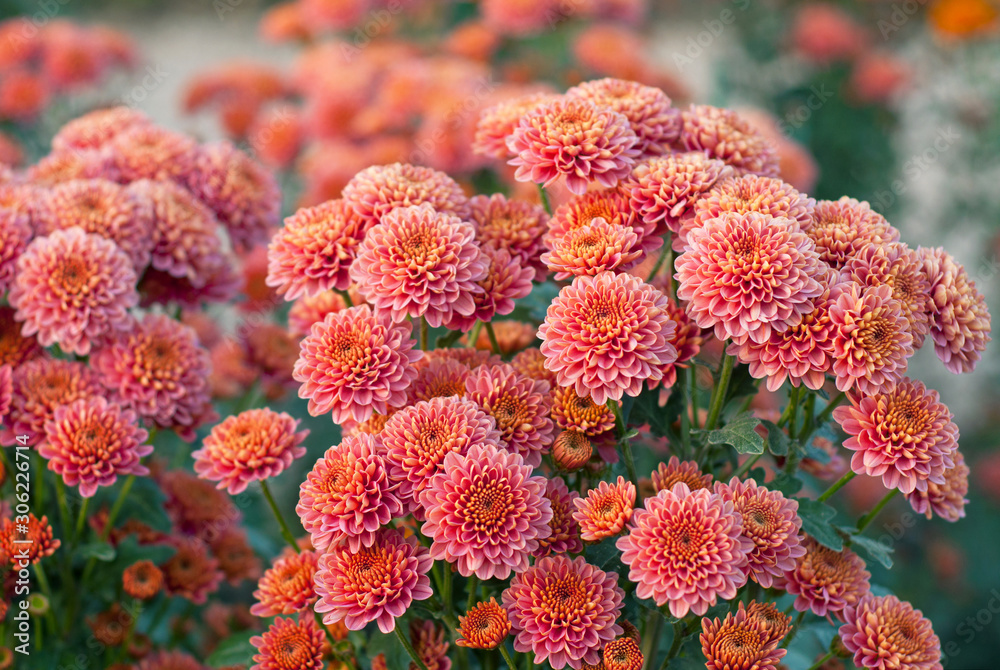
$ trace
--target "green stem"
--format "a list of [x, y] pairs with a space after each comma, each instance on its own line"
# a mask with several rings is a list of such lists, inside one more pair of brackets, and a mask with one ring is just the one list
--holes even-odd
[[801, 624], [805, 616], [806, 611], [801, 611], [796, 618], [789, 633], [781, 644], [781, 648], [787, 648], [793, 640], [801, 626]]
[[673, 623], [674, 637], [672, 644], [662, 665], [661, 666], [660, 670], [666, 670], [671, 660], [675, 657], [679, 650], [684, 637], [684, 634], [686, 629], [684, 624], [680, 621]]
[[654, 266], [648, 276], [646, 281], [649, 283], [653, 281], [664, 264], [665, 261], [671, 252], [671, 247], [668, 242], [664, 242], [662, 250]]
[[691, 422], [689, 412], [689, 407], [691, 403], [691, 391], [687, 376], [695, 374], [693, 368], [680, 368], [678, 371], [678, 385], [680, 385], [683, 396], [683, 406], [680, 415], [680, 423], [681, 439], [683, 451], [683, 460], [690, 458], [691, 450]]
[[502, 355], [498, 341], [495, 332], [491, 323], [485, 321], [484, 326], [488, 335], [493, 353], [499, 356]]
[[478, 578], [474, 573], [468, 580], [466, 584], [466, 588], [468, 592], [467, 601], [466, 614], [476, 605], [479, 582]]
[[136, 475], [129, 475], [126, 479], [108, 515], [105, 527], [102, 531], [100, 538], [102, 541], [106, 541], [112, 529], [114, 523], [119, 513], [122, 508], [129, 493], [136, 480]]
[[817, 502], [823, 502], [828, 499], [854, 478], [857, 474], [853, 471], [849, 471], [817, 498]]
[[726, 396], [734, 367], [735, 357], [723, 353], [723, 358], [720, 364], [719, 380], [712, 397], [709, 412], [705, 426], [706, 430], [712, 430], [716, 427], [724, 405]]
[[75, 546], [82, 534], [86, 518], [87, 511], [89, 504], [90, 498], [83, 498], [77, 519], [74, 531], [72, 544]]
[[508, 664], [509, 670], [516, 670], [516, 665], [503, 643], [498, 648], [502, 656], [507, 664]]
[[652, 619], [648, 619], [647, 629], [643, 634], [643, 641], [642, 650], [644, 659], [643, 670], [649, 670], [654, 662], [658, 651], [660, 634], [660, 630], [662, 626], [663, 617], [658, 611], [650, 610], [646, 615]]
[[547, 192], [545, 188], [542, 184], [537, 184], [538, 191], [542, 206], [546, 212], [550, 217], [553, 213], [553, 212], [549, 198]]
[[68, 540], [70, 536], [71, 530], [69, 519], [70, 515], [66, 495], [65, 485], [61, 477], [57, 475], [56, 480], [56, 489], [60, 516], [64, 537]]
[[639, 489], [639, 484], [630, 442], [625, 436], [626, 430], [619, 403], [615, 399], [609, 398], [606, 404], [613, 414], [615, 419], [616, 433], [621, 447], [622, 455], [630, 480], [637, 492]]
[[697, 365], [692, 360], [692, 364], [689, 370], [690, 382], [691, 427], [696, 430], [700, 429], [699, 412], [698, 390], [697, 377]]
[[300, 548], [283, 517], [274, 499], [266, 480], [260, 480], [261, 489], [280, 527], [282, 535], [288, 544], [299, 554]]
[[468, 342], [466, 347], [475, 349], [483, 325], [483, 321], [477, 320], [469, 334]]
[[859, 519], [858, 524], [858, 534], [862, 533], [874, 520], [882, 510], [896, 495], [901, 491], [897, 488], [887, 493], [873, 509]]
[[419, 345], [421, 350], [426, 351], [428, 350], [428, 324], [426, 320], [423, 316], [418, 317], [419, 339]]
[[415, 665], [421, 670], [428, 670], [426, 665], [416, 652], [407, 636], [402, 632], [400, 627], [397, 623], [394, 628], [397, 637]]
[[823, 666], [827, 661], [834, 657], [834, 653], [831, 651], [826, 653], [823, 657], [816, 661], [808, 670], [817, 670]]
[[764, 454], [758, 454], [743, 463], [735, 472], [734, 470], [732, 477], [740, 478], [748, 472]]
[[342, 297], [346, 304], [348, 308], [354, 307], [353, 301], [348, 291], [337, 289], [335, 289], [338, 294]]
[[827, 421], [835, 408], [841, 404], [846, 397], [846, 392], [840, 392], [835, 396], [833, 397], [816, 418], [815, 423], [817, 427], [821, 425]]
[[814, 429], [815, 413], [815, 406], [816, 398], [815, 394], [808, 393], [805, 403], [804, 410], [804, 421], [802, 429], [799, 434], [800, 441], [811, 435]]
[[453, 611], [453, 601], [452, 597], [453, 587], [453, 575], [449, 564], [442, 561], [442, 582], [443, 586], [442, 593], [442, 599], [444, 602], [445, 616], [451, 615]]

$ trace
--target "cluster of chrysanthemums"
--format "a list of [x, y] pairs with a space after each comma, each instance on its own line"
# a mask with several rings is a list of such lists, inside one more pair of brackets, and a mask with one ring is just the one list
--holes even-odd
[[[497, 193], [472, 195], [444, 172], [409, 164], [378, 165], [357, 172], [337, 199], [298, 210], [270, 238], [265, 259], [248, 252], [246, 286], [254, 310], [274, 309], [275, 295], [292, 302], [288, 324], [236, 348], [197, 312], [184, 317], [214, 349], [210, 356], [191, 328], [159, 313], [136, 316], [138, 303], [196, 304], [229, 292], [228, 258], [214, 235], [221, 225], [239, 250], [251, 248], [277, 224], [274, 186], [247, 157], [227, 145], [199, 146], [120, 109], [93, 115], [64, 128], [50, 157], [4, 187], [2, 285], [9, 288], [4, 343], [5, 440], [26, 432], [50, 468], [86, 497], [121, 475], [146, 474], [147, 432], [164, 427], [186, 437], [214, 418], [209, 397], [239, 395], [256, 374], [269, 375], [273, 397], [292, 383], [313, 416], [328, 415], [344, 434], [314, 462], [298, 489], [296, 534], [267, 484], [305, 454], [307, 433], [290, 414], [265, 408], [242, 410], [216, 424], [191, 454], [198, 479], [177, 469], [153, 473], [167, 496], [175, 553], [162, 565], [136, 563], [126, 570], [123, 587], [132, 598], [166, 591], [202, 604], [225, 575], [237, 582], [258, 568], [228, 497], [260, 485], [289, 545], [261, 574], [251, 612], [270, 621], [253, 643], [253, 668], [276, 670], [400, 665], [368, 644], [380, 633], [395, 633], [413, 669], [494, 667], [497, 660], [554, 668], [629, 670], [700, 653], [709, 670], [778, 667], [806, 614], [839, 622], [838, 640], [822, 660], [850, 656], [863, 668], [926, 670], [941, 668], [940, 642], [921, 613], [893, 596], [874, 595], [861, 551], [864, 529], [897, 492], [920, 512], [954, 521], [963, 516], [968, 470], [957, 448], [958, 430], [936, 393], [905, 376], [908, 358], [927, 340], [951, 372], [970, 372], [989, 341], [990, 316], [966, 271], [942, 249], [910, 249], [882, 216], [857, 200], [816, 201], [778, 178], [778, 154], [763, 135], [730, 110], [704, 106], [677, 109], [662, 91], [627, 80], [605, 79], [498, 104], [480, 117], [472, 151], [516, 167], [516, 180], [539, 185], [538, 202]], [[857, 474], [882, 479], [888, 495], [848, 533], [831, 525], [825, 502]], [[162, 544], [162, 534], [139, 523], [114, 528], [117, 506], [94, 522], [101, 537]], [[142, 670], [201, 666], [183, 652], [160, 651], [141, 662]], [[847, 436], [850, 469], [818, 428], [831, 417]], [[553, 288], [540, 325], [526, 308], [544, 283]], [[837, 480], [818, 496], [795, 498], [800, 469], [809, 483]], [[57, 548], [46, 519], [31, 521], [45, 556]], [[714, 358], [719, 370], [707, 390], [696, 381]], [[17, 531], [8, 517], [0, 534], [6, 552]], [[637, 477], [637, 461], [654, 469], [648, 479]]]

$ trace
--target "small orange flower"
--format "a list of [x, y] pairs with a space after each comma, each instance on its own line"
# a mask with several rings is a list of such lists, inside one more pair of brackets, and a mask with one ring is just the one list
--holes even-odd
[[564, 430], [556, 437], [552, 449], [552, 456], [555, 463], [559, 468], [568, 471], [574, 471], [584, 466], [592, 456], [593, 450], [590, 441], [586, 435], [576, 430]]
[[606, 670], [641, 670], [644, 661], [644, 657], [637, 642], [633, 638], [627, 637], [619, 637], [606, 645], [603, 652], [603, 662]]
[[603, 480], [596, 488], [590, 490], [586, 498], [574, 501], [577, 511], [572, 515], [581, 528], [581, 537], [586, 541], [596, 542], [619, 534], [627, 522], [631, 519], [636, 497], [636, 490], [634, 485], [619, 475], [616, 484], [610, 485]]
[[660, 463], [656, 471], [651, 476], [655, 492], [672, 489], [677, 482], [684, 482], [692, 491], [697, 489], [708, 488], [712, 485], [712, 476], [701, 472], [696, 462], [692, 461], [681, 462], [677, 456], [672, 456], [668, 463]]
[[164, 583], [164, 574], [155, 564], [148, 560], [141, 560], [129, 566], [123, 573], [123, 589], [128, 595], [141, 600], [149, 600], [162, 590]]

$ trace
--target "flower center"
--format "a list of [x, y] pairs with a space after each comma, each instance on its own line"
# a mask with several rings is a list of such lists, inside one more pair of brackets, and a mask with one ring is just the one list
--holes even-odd
[[89, 281], [92, 275], [83, 258], [79, 257], [65, 259], [53, 272], [52, 276], [55, 284], [69, 294], [75, 295], [86, 293], [89, 288]]
[[465, 511], [466, 517], [476, 531], [483, 531], [490, 532], [501, 526], [507, 517], [508, 511], [513, 500], [510, 489], [506, 482], [492, 481], [481, 481], [478, 485], [474, 485], [463, 497], [461, 506]]

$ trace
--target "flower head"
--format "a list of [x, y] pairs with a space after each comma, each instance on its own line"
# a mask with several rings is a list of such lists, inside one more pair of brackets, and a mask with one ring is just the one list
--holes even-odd
[[53, 137], [51, 142], [53, 151], [60, 152], [72, 150], [95, 149], [105, 147], [112, 138], [136, 126], [153, 126], [151, 120], [142, 112], [132, 107], [122, 105], [91, 111], [65, 123]]
[[670, 154], [645, 161], [636, 166], [627, 182], [631, 208], [639, 214], [647, 225], [664, 225], [674, 233], [679, 232], [683, 221], [693, 216], [695, 203], [719, 181], [731, 175], [734, 170], [720, 160], [708, 157], [702, 151]]
[[476, 230], [476, 238], [484, 247], [491, 245], [497, 248], [504, 249], [520, 257], [523, 265], [531, 266], [538, 271], [545, 271], [539, 257], [541, 252], [541, 239], [547, 228], [549, 217], [542, 206], [522, 200], [508, 199], [500, 193], [489, 196], [479, 195], [472, 197], [469, 201], [472, 222]]
[[[451, 670], [451, 660], [446, 656], [450, 644], [447, 640], [446, 631], [431, 620], [410, 619], [410, 640], [418, 657], [429, 670]], [[412, 662], [408, 665], [408, 670], [418, 670], [416, 663]]]
[[[545, 246], [551, 250], [568, 243], [561, 241], [565, 238], [573, 239], [573, 234], [580, 229], [597, 225], [600, 218], [613, 230], [630, 229], [637, 239], [629, 247], [647, 255], [662, 247], [663, 241], [661, 234], [666, 231], [659, 222], [646, 223], [630, 205], [627, 185], [617, 188], [611, 188], [591, 191], [573, 198], [556, 210], [548, 222], [548, 230], [543, 239]], [[623, 250], [627, 254], [628, 248]]]
[[239, 523], [242, 516], [227, 494], [220, 491], [210, 483], [184, 470], [172, 470], [161, 474], [158, 478], [160, 487], [166, 496], [165, 506], [167, 513], [177, 530], [183, 533], [207, 538], [230, 525]]
[[14, 278], [17, 259], [25, 250], [33, 235], [33, 231], [29, 217], [25, 213], [4, 207], [0, 207], [0, 294], [5, 294], [11, 285]]
[[468, 216], [469, 202], [459, 184], [446, 174], [432, 168], [399, 163], [371, 166], [356, 174], [343, 189], [343, 200], [365, 220], [365, 231], [381, 222], [383, 217], [394, 209], [427, 204], [436, 212], [464, 218]]
[[46, 515], [39, 518], [29, 512], [26, 523], [20, 519], [16, 524], [13, 519], [5, 518], [0, 521], [0, 564], [9, 569], [15, 561], [19, 563], [23, 560], [32, 565], [53, 554], [61, 545], [61, 540], [53, 537], [53, 529]]
[[523, 375], [539, 381], [545, 381], [550, 384], [550, 388], [555, 389], [555, 374], [545, 368], [544, 364], [545, 358], [538, 347], [532, 346], [514, 355], [510, 362], [511, 366], [518, 372]]
[[584, 466], [590, 459], [593, 453], [593, 449], [590, 441], [584, 433], [573, 429], [567, 429], [559, 433], [554, 440], [552, 450], [552, 457], [557, 467], [567, 471], [574, 471]]
[[840, 638], [847, 650], [853, 654], [854, 664], [859, 667], [886, 670], [893, 668], [905, 668], [909, 670], [940, 670], [943, 666], [940, 640], [933, 631], [931, 622], [909, 603], [901, 601], [894, 596], [877, 596], [869, 595], [844, 612], [844, 623], [839, 630]]
[[123, 573], [123, 589], [129, 596], [142, 600], [148, 600], [153, 598], [163, 589], [164, 583], [163, 572], [150, 560], [140, 560], [129, 566]]
[[642, 255], [642, 249], [637, 246], [638, 237], [632, 228], [610, 223], [601, 218], [595, 218], [591, 222], [552, 240], [550, 250], [542, 254], [541, 259], [555, 275], [555, 280], [564, 280], [576, 275], [594, 275], [606, 270], [624, 271], [633, 266]]
[[670, 148], [679, 138], [682, 124], [680, 110], [672, 107], [670, 98], [658, 88], [620, 79], [606, 78], [585, 82], [568, 90], [565, 96], [581, 98], [611, 109], [624, 115], [638, 138], [636, 147], [640, 152], [638, 158], [668, 153]]
[[956, 522], [965, 516], [965, 505], [969, 502], [965, 497], [968, 493], [968, 478], [970, 471], [961, 452], [955, 450], [952, 454], [954, 466], [945, 470], [943, 484], [928, 482], [926, 491], [917, 489], [906, 495], [908, 501], [917, 513], [926, 515], [929, 520], [935, 515], [947, 521]]
[[702, 631], [700, 639], [708, 670], [763, 670], [776, 667], [788, 650], [778, 648], [779, 639], [774, 639], [770, 628], [739, 603], [736, 613], [728, 613], [724, 619], [701, 619]]
[[641, 670], [644, 662], [644, 657], [637, 641], [629, 636], [617, 638], [605, 645], [602, 655], [605, 670]]
[[551, 532], [549, 536], [539, 540], [538, 548], [534, 554], [535, 558], [540, 558], [551, 555], [578, 553], [583, 552], [583, 546], [578, 525], [573, 517], [575, 509], [575, 501], [580, 497], [577, 492], [569, 490], [562, 478], [558, 477], [552, 477], [547, 480], [545, 492], [545, 497], [550, 503], [552, 510], [552, 515], [549, 525]]
[[208, 545], [197, 537], [174, 537], [172, 543], [177, 551], [160, 567], [164, 574], [166, 590], [168, 594], [184, 598], [196, 604], [204, 604], [210, 594], [217, 591], [224, 575], [219, 568], [219, 562], [210, 554]]
[[776, 149], [767, 138], [737, 113], [731, 110], [703, 105], [692, 105], [689, 110], [682, 113], [683, 127], [680, 141], [688, 151], [704, 151], [711, 158], [717, 158], [734, 168], [738, 174], [752, 173], [767, 177], [778, 176], [779, 163]]
[[506, 141], [517, 126], [522, 116], [533, 109], [558, 98], [555, 94], [544, 92], [537, 92], [524, 95], [505, 100], [484, 109], [480, 113], [477, 123], [474, 141], [472, 147], [474, 153], [485, 156], [489, 156], [502, 160], [510, 157]]
[[784, 574], [781, 584], [787, 592], [796, 596], [793, 607], [800, 612], [810, 610], [819, 616], [827, 616], [832, 613], [840, 616], [844, 609], [857, 603], [870, 589], [869, 581], [870, 573], [866, 570], [864, 561], [855, 553], [847, 547], [839, 552], [819, 544], [814, 538], [808, 536], [803, 543], [806, 553], [798, 558], [795, 567]]
[[75, 401], [105, 395], [99, 375], [82, 363], [57, 359], [37, 358], [14, 367], [12, 378], [12, 400], [9, 413], [5, 418], [4, 444], [13, 445], [16, 435], [28, 435], [28, 444], [34, 444], [44, 437], [45, 426], [60, 406], [71, 404]]
[[506, 611], [491, 597], [488, 602], [480, 602], [466, 612], [466, 616], [459, 616], [459, 638], [456, 645], [476, 649], [494, 649], [504, 642], [511, 629], [511, 625]]
[[747, 608], [748, 618], [763, 624], [768, 632], [772, 641], [780, 642], [792, 627], [792, 618], [785, 614], [773, 603], [752, 601]]
[[567, 430], [577, 431], [590, 438], [600, 438], [615, 428], [615, 418], [612, 409], [605, 404], [598, 404], [588, 395], [579, 396], [573, 386], [564, 387], [556, 386], [552, 393], [553, 400], [552, 417], [556, 422], [558, 427]]
[[15, 320], [15, 310], [6, 306], [0, 306], [0, 365], [9, 365], [15, 368], [31, 360], [41, 357], [45, 351], [34, 336], [25, 337], [21, 332], [21, 324]]
[[312, 617], [306, 616], [297, 619], [277, 617], [262, 635], [251, 637], [250, 642], [258, 651], [252, 658], [258, 670], [321, 670], [326, 666], [323, 659], [325, 636]]
[[310, 331], [313, 324], [323, 321], [327, 314], [341, 311], [348, 308], [347, 304], [343, 297], [335, 291], [329, 290], [310, 297], [303, 296], [295, 300], [289, 310], [288, 316], [289, 332], [300, 337], [307, 335]]
[[192, 173], [198, 152], [198, 144], [189, 137], [167, 130], [151, 123], [138, 123], [122, 129], [103, 142], [111, 151], [113, 166], [121, 182], [129, 183], [143, 179], [158, 181], [182, 181]]
[[869, 245], [880, 245], [899, 241], [899, 231], [889, 224], [885, 218], [873, 210], [867, 202], [854, 200], [845, 196], [836, 201], [818, 201], [813, 210], [813, 221], [805, 230], [814, 242], [821, 258], [835, 268], [841, 268], [847, 260]]
[[417, 376], [409, 390], [411, 399], [416, 402], [430, 400], [438, 397], [465, 396], [465, 383], [470, 371], [468, 366], [457, 360], [450, 358], [434, 356], [432, 351], [426, 359], [421, 360]]
[[712, 474], [702, 473], [696, 461], [680, 461], [677, 456], [671, 456], [668, 463], [660, 463], [657, 468], [652, 474], [651, 478], [654, 489], [657, 493], [671, 490], [676, 483], [682, 482], [692, 491], [711, 488], [713, 484]]
[[[474, 310], [471, 315], [461, 315], [456, 311], [445, 325], [448, 329], [468, 332], [473, 328], [477, 320], [486, 323], [492, 321], [496, 315], [507, 315], [514, 311], [515, 305], [514, 301], [528, 296], [532, 289], [532, 281], [536, 274], [535, 270], [522, 261], [520, 255], [488, 244], [481, 249], [483, 259], [487, 266], [487, 274], [477, 282], [482, 291], [473, 294]], [[513, 322], [503, 321], [495, 324], [493, 328], [499, 328], [501, 324]]]
[[250, 613], [258, 617], [295, 614], [309, 608], [317, 599], [313, 583], [318, 564], [319, 556], [312, 550], [304, 550], [300, 552], [289, 551], [281, 555], [262, 575], [253, 594], [257, 601], [250, 609]]
[[631, 519], [636, 498], [636, 490], [634, 485], [619, 476], [614, 485], [602, 480], [597, 487], [587, 492], [587, 496], [574, 501], [576, 510], [573, 514], [574, 520], [579, 524], [582, 539], [589, 542], [597, 542], [608, 537], [612, 537], [621, 533], [626, 523]]

